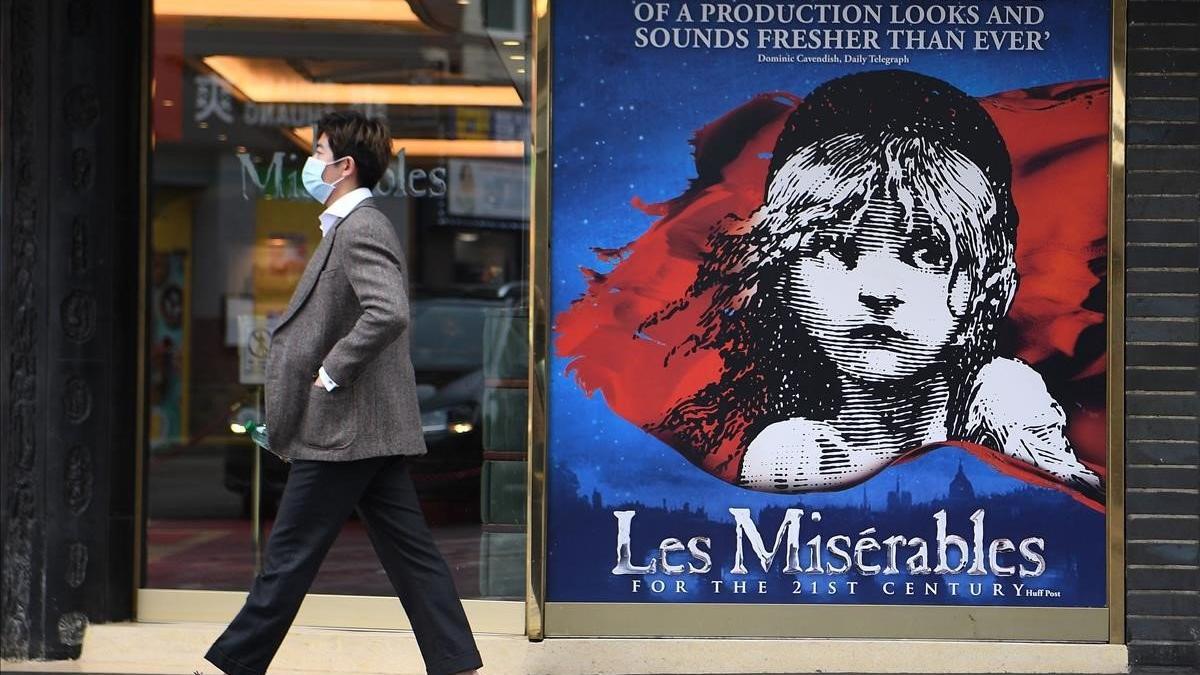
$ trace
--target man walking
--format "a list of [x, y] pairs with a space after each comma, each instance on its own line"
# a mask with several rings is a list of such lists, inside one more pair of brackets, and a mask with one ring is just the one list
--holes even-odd
[[318, 124], [316, 150], [303, 167], [303, 183], [310, 194], [327, 207], [319, 218], [322, 238], [274, 332], [267, 368], [266, 413], [270, 449], [292, 465], [266, 549], [262, 573], [256, 577], [244, 607], [208, 651], [205, 658], [230, 675], [264, 674], [285, 636], [329, 548], [353, 509], [357, 508], [377, 554], [409, 618], [430, 675], [470, 672], [483, 665], [447, 565], [437, 550], [422, 513], [404, 457], [426, 453], [410, 356], [405, 272], [400, 243], [389, 219], [374, 205], [370, 192], [384, 173], [390, 157], [390, 135], [384, 122], [341, 110], [324, 116]]

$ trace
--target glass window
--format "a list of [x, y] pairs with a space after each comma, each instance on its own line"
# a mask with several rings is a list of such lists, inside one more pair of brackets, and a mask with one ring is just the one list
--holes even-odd
[[[463, 597], [520, 598], [524, 596], [524, 532], [529, 98], [527, 0], [374, 0], [318, 3], [263, 0], [241, 3], [156, 0], [155, 17], [150, 205], [152, 217], [148, 280], [150, 346], [145, 356], [149, 376], [145, 586], [153, 588], [248, 590], [255, 572], [253, 485], [261, 486], [261, 531], [264, 544], [288, 467], [269, 453], [257, 452], [245, 433], [245, 423], [262, 420], [263, 363], [269, 348], [269, 328], [282, 312], [321, 236], [316, 219], [323, 207], [308, 197], [298, 177], [313, 144], [313, 123], [327, 111], [351, 108], [389, 121], [394, 157], [374, 196], [395, 226], [407, 256], [412, 318], [412, 350], [428, 454], [411, 463], [423, 508]], [[347, 523], [312, 588], [317, 593], [389, 595], [393, 592], [356, 515]]]

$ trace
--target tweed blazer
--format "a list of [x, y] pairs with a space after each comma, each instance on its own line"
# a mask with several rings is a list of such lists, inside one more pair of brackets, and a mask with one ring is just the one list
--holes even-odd
[[[271, 451], [285, 459], [348, 461], [386, 455], [416, 455], [426, 453], [409, 344], [409, 307], [406, 291], [406, 272], [401, 246], [392, 224], [369, 197], [356, 206], [325, 236], [309, 261], [287, 308], [274, 329], [266, 370], [266, 419]], [[321, 366], [338, 386], [331, 391], [312, 384]]]

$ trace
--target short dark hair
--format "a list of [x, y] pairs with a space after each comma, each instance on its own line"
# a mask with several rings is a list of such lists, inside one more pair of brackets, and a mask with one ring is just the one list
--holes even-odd
[[883, 70], [858, 73], [833, 79], [814, 89], [791, 114], [775, 144], [767, 178], [767, 188], [778, 171], [798, 148], [850, 132], [875, 139], [888, 134], [901, 137], [918, 136], [942, 143], [962, 154], [982, 171], [996, 191], [1002, 216], [1015, 228], [1016, 214], [1011, 195], [1012, 175], [1011, 160], [1004, 141], [992, 118], [978, 101], [945, 81], [913, 72], [900, 70]]
[[330, 148], [335, 159], [352, 156], [357, 167], [357, 177], [360, 186], [372, 190], [383, 176], [391, 157], [391, 136], [386, 120], [379, 118], [369, 118], [357, 110], [340, 110], [325, 114], [317, 124], [317, 140], [323, 134], [327, 136]]

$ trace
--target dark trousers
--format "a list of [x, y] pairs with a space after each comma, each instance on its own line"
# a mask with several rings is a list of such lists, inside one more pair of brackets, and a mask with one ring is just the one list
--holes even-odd
[[370, 540], [409, 619], [429, 674], [443, 675], [481, 667], [481, 660], [448, 567], [437, 549], [419, 506], [416, 493], [403, 456], [387, 456], [347, 462], [295, 461], [292, 465], [276, 518], [266, 545], [262, 572], [256, 578], [244, 606], [204, 657], [229, 675], [258, 675], [265, 672], [293, 621], [321, 563], [352, 510], [356, 507], [369, 532]]

